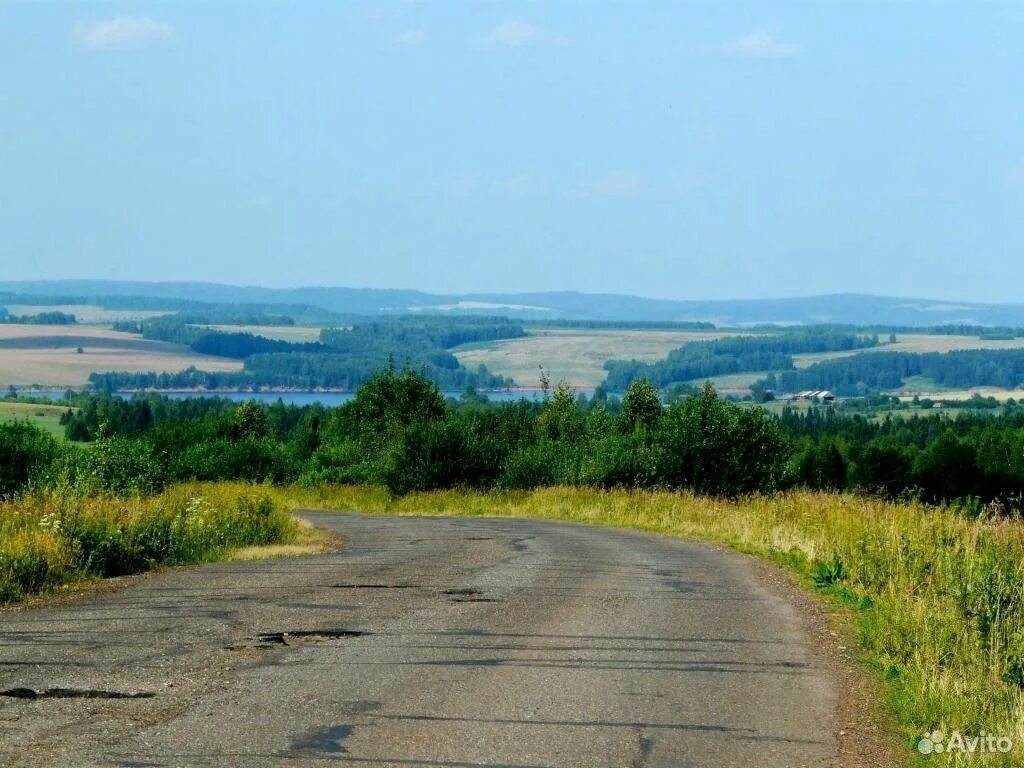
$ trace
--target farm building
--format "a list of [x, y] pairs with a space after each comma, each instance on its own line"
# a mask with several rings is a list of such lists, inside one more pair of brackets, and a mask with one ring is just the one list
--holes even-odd
[[794, 400], [798, 400], [802, 399], [811, 400], [818, 400], [824, 402], [833, 402], [835, 399], [835, 395], [832, 391], [826, 390], [809, 390], [797, 393], [791, 398]]

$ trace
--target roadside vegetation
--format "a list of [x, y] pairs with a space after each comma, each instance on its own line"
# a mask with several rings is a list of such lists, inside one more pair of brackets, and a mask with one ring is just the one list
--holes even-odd
[[167, 565], [206, 562], [227, 557], [236, 549], [257, 545], [289, 543], [297, 538], [299, 528], [286, 508], [262, 488], [227, 483], [215, 485], [185, 484], [154, 495], [104, 495], [84, 496], [64, 490], [28, 494], [0, 503], [0, 605], [91, 578], [127, 575]]
[[[930, 507], [911, 502], [895, 503], [853, 495], [799, 491], [726, 500], [684, 493], [558, 487], [524, 491], [489, 491], [445, 490], [394, 497], [381, 487], [322, 487], [281, 489], [280, 498], [300, 507], [344, 511], [403, 514], [523, 516], [622, 527], [719, 542], [791, 567], [807, 587], [826, 594], [852, 611], [864, 659], [886, 681], [889, 708], [900, 725], [903, 740], [911, 750], [925, 732], [992, 733], [1013, 738], [1018, 756], [1024, 738], [1024, 526], [1018, 517], [968, 516], [951, 509]], [[944, 765], [1020, 765], [1012, 755], [941, 755]]]

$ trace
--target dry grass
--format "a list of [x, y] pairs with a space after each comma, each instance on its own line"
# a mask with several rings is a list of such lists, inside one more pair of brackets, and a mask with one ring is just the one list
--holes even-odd
[[296, 519], [296, 526], [293, 540], [289, 543], [278, 543], [246, 546], [235, 550], [230, 556], [230, 560], [257, 560], [325, 553], [336, 550], [341, 544], [340, 536], [323, 530], [302, 519]]
[[92, 325], [46, 325], [24, 324], [0, 324], [0, 341], [6, 341], [18, 339], [40, 339], [40, 344], [47, 340], [53, 341], [62, 337], [86, 337], [100, 341], [104, 340], [113, 341], [139, 340], [138, 336], [115, 331], [110, 328]]
[[[986, 398], [991, 397], [999, 401], [1005, 401], [1011, 398], [1016, 399], [1024, 398], [1024, 390], [1020, 389], [1010, 390], [993, 387], [977, 387], [970, 389], [951, 389], [945, 390], [938, 387], [933, 387], [921, 391], [921, 395], [930, 394], [936, 399], [959, 401], [970, 400], [975, 394]], [[903, 402], [909, 402], [913, 400], [914, 395], [907, 395], [900, 398]], [[900, 390], [909, 389], [910, 387], [905, 387]]]
[[0, 502], [0, 603], [11, 602], [91, 578], [136, 573], [162, 565], [203, 562], [226, 558], [249, 546], [299, 543], [310, 547], [317, 538], [307, 532], [306, 539], [296, 541], [297, 529], [290, 513], [263, 488], [236, 484], [184, 484], [152, 497], [82, 497], [57, 492]]
[[607, 375], [602, 365], [609, 359], [634, 359], [651, 362], [665, 358], [670, 351], [692, 341], [704, 341], [736, 334], [728, 332], [714, 332], [655, 330], [532, 329], [528, 337], [467, 345], [452, 350], [463, 365], [471, 369], [482, 363], [494, 373], [512, 377], [519, 386], [532, 387], [538, 384], [539, 365], [543, 365], [553, 382], [564, 380], [573, 386], [589, 388], [600, 384]]
[[877, 347], [865, 350], [839, 351], [835, 352], [800, 354], [794, 356], [794, 365], [798, 368], [805, 368], [822, 361], [850, 356], [854, 354], [867, 354], [875, 352], [945, 353], [960, 350], [989, 349], [1015, 349], [1024, 348], [1024, 337], [1010, 340], [989, 340], [966, 335], [912, 334], [897, 334], [895, 343], [889, 344], [886, 337], [884, 333], [880, 337], [881, 344]]
[[[192, 366], [207, 371], [239, 371], [243, 365], [238, 361], [193, 353], [185, 347], [158, 341], [144, 340], [139, 337], [93, 326], [0, 325], [0, 385], [66, 387], [87, 385], [89, 373], [109, 371], [146, 372], [176, 372]], [[82, 346], [83, 353], [76, 352]]]
[[[291, 503], [314, 508], [395, 514], [522, 516], [631, 528], [719, 542], [787, 565], [801, 575], [807, 585], [855, 609], [857, 630], [866, 660], [886, 682], [891, 709], [902, 727], [902, 737], [910, 753], [924, 731], [986, 733], [1013, 738], [1017, 757], [1024, 753], [1024, 523], [1016, 519], [967, 519], [951, 511], [910, 504], [894, 504], [853, 496], [801, 492], [732, 502], [664, 492], [603, 491], [575, 488], [553, 488], [527, 492], [477, 492], [447, 491], [392, 498], [379, 488], [321, 488], [280, 491]], [[947, 753], [938, 758], [947, 766], [1024, 764], [1011, 754], [968, 755]]]
[[[647, 362], [662, 360], [674, 349], [693, 341], [704, 341], [742, 333], [738, 331], [701, 332], [697, 331], [554, 329], [535, 329], [525, 338], [466, 345], [453, 350], [461, 363], [470, 368], [484, 363], [492, 372], [513, 378], [519, 386], [532, 387], [538, 384], [538, 365], [543, 365], [553, 381], [565, 380], [573, 387], [592, 388], [605, 379], [604, 362], [611, 359], [636, 359]], [[1003, 349], [1024, 348], [1024, 338], [1009, 340], [986, 340], [964, 335], [898, 334], [895, 344], [884, 343], [875, 349], [803, 354], [794, 355], [796, 368], [805, 368], [820, 361], [877, 351], [942, 352], [964, 349]], [[718, 377], [713, 381], [722, 390], [743, 390], [765, 375], [761, 371]]]

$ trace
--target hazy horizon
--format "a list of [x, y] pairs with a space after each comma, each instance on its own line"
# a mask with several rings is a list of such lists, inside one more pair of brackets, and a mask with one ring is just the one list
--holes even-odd
[[106, 4], [10, 4], [0, 7], [0, 65], [8, 74], [0, 88], [0, 278], [198, 281], [273, 287], [334, 286], [409, 289], [441, 294], [576, 291], [680, 300], [765, 299], [848, 293], [994, 303], [1015, 302], [1024, 272], [1024, 115], [1013, 74], [1024, 69], [1024, 8], [1008, 5], [957, 6], [869, 4], [716, 3], [570, 6], [510, 2], [490, 5], [407, 3], [193, 5], [121, 2]]
[[[931, 295], [898, 295], [881, 292], [835, 291], [828, 293], [812, 293], [771, 296], [747, 296], [735, 295], [710, 298], [679, 296], [660, 297], [617, 291], [586, 291], [570, 288], [512, 291], [489, 291], [477, 290], [455, 291], [430, 291], [409, 285], [376, 286], [329, 284], [284, 284], [274, 285], [262, 283], [232, 282], [179, 279], [157, 280], [120, 280], [112, 278], [71, 277], [67, 278], [30, 278], [14, 280], [0, 280], [0, 290], [9, 290], [11, 286], [25, 286], [23, 293], [38, 294], [32, 287], [37, 285], [52, 284], [70, 285], [64, 292], [80, 297], [92, 295], [95, 291], [74, 289], [76, 284], [88, 284], [95, 283], [122, 286], [189, 286], [277, 292], [326, 291], [342, 290], [422, 293], [429, 296], [459, 298], [510, 297], [538, 295], [577, 294], [594, 297], [615, 296], [656, 302], [709, 303], [782, 302], [844, 297], [860, 297], [879, 299], [940, 302], [939, 306], [952, 308], [959, 304], [1024, 306], [1024, 298], [1006, 301], [978, 301]], [[136, 296], [147, 296], [143, 287], [138, 291], [118, 290], [115, 295]]]

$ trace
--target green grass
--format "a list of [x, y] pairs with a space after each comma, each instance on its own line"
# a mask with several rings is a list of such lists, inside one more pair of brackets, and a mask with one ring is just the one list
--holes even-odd
[[[281, 498], [305, 507], [391, 514], [487, 515], [544, 518], [637, 529], [719, 542], [792, 568], [807, 588], [854, 609], [856, 628], [866, 662], [886, 683], [889, 703], [910, 756], [924, 731], [984, 732], [1013, 738], [1018, 757], [1024, 749], [1024, 525], [1017, 519], [969, 519], [952, 511], [909, 503], [893, 504], [856, 496], [798, 492], [731, 502], [666, 492], [603, 491], [575, 488], [555, 488], [526, 492], [434, 492], [392, 498], [380, 488], [322, 488], [280, 490]], [[1011, 755], [942, 755], [945, 766], [1023, 764]], [[923, 766], [937, 760], [917, 755]]]
[[0, 605], [91, 578], [135, 573], [163, 565], [203, 562], [224, 558], [240, 547], [293, 542], [299, 529], [287, 510], [263, 489], [236, 484], [178, 486], [156, 496], [124, 498], [98, 497], [85, 499], [53, 493], [0, 503]]
[[63, 438], [64, 429], [60, 422], [60, 416], [68, 410], [67, 406], [44, 404], [23, 403], [14, 401], [0, 401], [0, 422], [21, 421], [26, 420], [48, 432], [56, 437]]
[[769, 371], [761, 371], [757, 372], [747, 372], [727, 374], [716, 376], [691, 380], [688, 383], [693, 386], [700, 387], [705, 381], [710, 380], [718, 391], [739, 390], [743, 390], [747, 389], [756, 382], [764, 378], [768, 375]]
[[951, 389], [937, 383], [933, 378], [917, 375], [906, 378], [898, 389], [903, 392], [911, 392], [931, 393], [944, 392]]
[[277, 326], [255, 325], [204, 325], [199, 327], [230, 333], [249, 333], [266, 338], [290, 342], [314, 342], [319, 341], [321, 328], [312, 326]]

